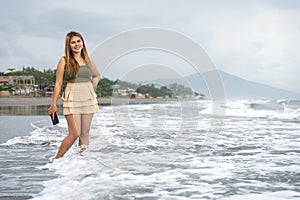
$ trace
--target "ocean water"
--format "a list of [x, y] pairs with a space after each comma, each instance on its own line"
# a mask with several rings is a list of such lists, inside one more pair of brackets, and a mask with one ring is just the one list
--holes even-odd
[[32, 130], [27, 134], [11, 138], [0, 145], [0, 174], [1, 178], [0, 189], [0, 199], [70, 200], [77, 199], [81, 200], [118, 199], [168, 199], [222, 199], [226, 200], [245, 199], [300, 199], [300, 101], [234, 100], [223, 102], [202, 101], [181, 101], [159, 104], [121, 105], [117, 103], [113, 106], [101, 107], [99, 113], [95, 114], [90, 135], [90, 141], [89, 152], [82, 156], [77, 153], [78, 149], [76, 143], [62, 159], [49, 163], [48, 159], [55, 154], [61, 141], [67, 133], [66, 121], [60, 115], [60, 124], [52, 127], [48, 118], [38, 118], [30, 116]]

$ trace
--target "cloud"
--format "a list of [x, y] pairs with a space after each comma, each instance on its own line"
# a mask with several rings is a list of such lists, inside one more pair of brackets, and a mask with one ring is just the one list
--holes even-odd
[[[300, 13], [295, 11], [289, 11], [277, 9], [270, 9], [254, 13], [245, 17], [243, 15], [238, 19], [233, 20], [232, 15], [224, 16], [223, 23], [215, 23], [216, 26], [207, 27], [212, 34], [210, 41], [206, 43], [216, 62], [217, 66], [227, 71], [243, 77], [250, 80], [254, 80], [268, 84], [273, 82], [273, 86], [284, 88], [289, 88], [295, 91], [297, 88], [292, 84], [288, 78], [293, 76], [292, 72], [298, 68], [299, 58], [297, 55], [300, 49], [295, 41], [299, 41], [299, 35], [297, 32], [297, 22], [294, 20], [300, 18]], [[277, 79], [279, 74], [282, 79]], [[299, 83], [297, 78], [293, 80]], [[233, 21], [232, 24], [228, 22]]]
[[60, 1], [56, 0], [50, 1], [29, 0], [25, 1], [9, 0], [2, 0], [0, 11], [0, 36], [2, 40], [0, 47], [0, 71], [5, 71], [6, 66], [15, 67], [27, 65], [43, 68], [48, 67], [54, 69], [58, 60], [63, 54], [64, 36], [71, 30], [77, 30], [83, 33], [89, 50], [92, 51], [98, 44], [120, 32], [143, 27], [160, 27], [177, 31], [194, 40], [204, 48], [220, 69], [247, 79], [264, 83], [274, 86], [300, 92], [298, 73], [299, 53], [300, 27], [299, 21], [300, 15], [300, 2], [296, 0], [237, 1], [233, 0], [222, 2], [214, 0], [210, 1], [177, 1], [165, 0], [157, 1], [153, 0], [140, 1], [136, 0], [120, 1], [116, 0], [108, 1], [89, 0], [85, 1], [76, 1], [72, 0]]

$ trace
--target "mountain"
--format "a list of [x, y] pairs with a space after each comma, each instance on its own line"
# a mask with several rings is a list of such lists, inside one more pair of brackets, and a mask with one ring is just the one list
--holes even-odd
[[[300, 94], [277, 88], [273, 87], [267, 85], [243, 79], [234, 75], [218, 70], [206, 72], [201, 75], [199, 74], [192, 74], [182, 79], [161, 79], [153, 81], [154, 82], [166, 85], [173, 83], [177, 83], [185, 85], [190, 87], [198, 93], [202, 93], [209, 97], [218, 97], [218, 93], [224, 93], [226, 99], [300, 99]], [[224, 92], [221, 91], [224, 87]], [[221, 79], [220, 81], [219, 76]], [[211, 91], [211, 93], [208, 92]]]

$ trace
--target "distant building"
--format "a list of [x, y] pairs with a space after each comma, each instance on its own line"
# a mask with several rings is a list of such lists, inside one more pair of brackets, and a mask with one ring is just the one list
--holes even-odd
[[35, 85], [35, 80], [34, 76], [12, 76], [14, 88], [14, 93], [12, 94], [19, 94], [24, 95], [36, 92], [37, 88], [37, 85]]
[[112, 88], [113, 86], [113, 90], [112, 95], [116, 97], [126, 97], [135, 98], [135, 89], [129, 88], [127, 88], [121, 89], [120, 85], [113, 85]]
[[31, 86], [35, 84], [35, 80], [34, 76], [12, 76], [11, 79], [12, 77], [15, 86]]
[[52, 96], [54, 94], [54, 90], [55, 86], [54, 85], [50, 85], [44, 88], [44, 92], [43, 96]]
[[2, 77], [4, 78], [0, 78], [0, 84], [4, 85], [5, 84], [13, 84], [13, 79], [9, 77]]
[[9, 90], [11, 89], [13, 83], [13, 79], [8, 77], [4, 77], [0, 78], [0, 96], [9, 96], [10, 94]]

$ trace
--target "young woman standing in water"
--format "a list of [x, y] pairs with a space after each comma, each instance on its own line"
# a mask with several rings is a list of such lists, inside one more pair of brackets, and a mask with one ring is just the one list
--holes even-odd
[[79, 137], [79, 153], [82, 153], [86, 151], [89, 143], [89, 133], [93, 116], [93, 114], [99, 111], [98, 102], [94, 90], [100, 80], [100, 75], [94, 63], [88, 55], [82, 35], [80, 33], [72, 31], [66, 35], [65, 44], [65, 55], [59, 60], [56, 71], [56, 79], [54, 92], [51, 105], [48, 110], [48, 114], [54, 117], [54, 113], [58, 114], [57, 101], [59, 97], [62, 86], [64, 85], [64, 91], [62, 96], [63, 106], [63, 112], [67, 121], [69, 134], [64, 138], [60, 146], [56, 155], [53, 159], [57, 159], [64, 156], [64, 155]]

